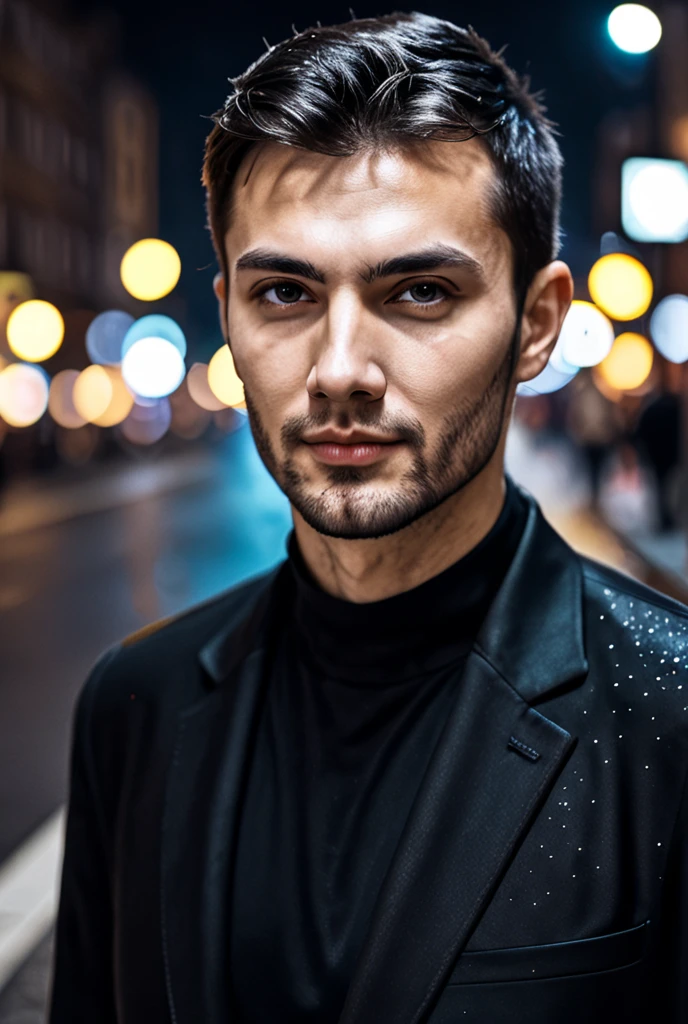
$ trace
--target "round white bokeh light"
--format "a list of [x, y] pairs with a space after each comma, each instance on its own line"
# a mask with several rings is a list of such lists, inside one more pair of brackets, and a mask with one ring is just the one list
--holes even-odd
[[662, 26], [660, 20], [654, 12], [643, 5], [632, 3], [626, 3], [616, 7], [609, 16], [607, 26], [610, 37], [618, 48], [628, 53], [639, 54], [648, 52], [658, 44], [662, 34]]
[[570, 372], [562, 373], [549, 361], [541, 372], [532, 380], [521, 382], [517, 385], [516, 394], [526, 396], [536, 394], [547, 394], [561, 389], [573, 379], [579, 371], [575, 368]]
[[614, 341], [614, 329], [612, 323], [598, 307], [587, 301], [574, 300], [564, 320], [557, 345], [562, 360], [574, 367], [594, 366], [603, 360], [610, 352]]
[[665, 297], [657, 306], [651, 316], [650, 331], [654, 343], [658, 351], [668, 360], [674, 363], [682, 363], [688, 361], [688, 297], [679, 293]]
[[38, 421], [47, 409], [49, 397], [49, 378], [44, 369], [33, 364], [20, 362], [8, 365], [0, 374], [0, 414], [7, 423], [14, 427], [27, 427]]
[[688, 170], [679, 160], [647, 160], [641, 164], [639, 159], [635, 161], [639, 166], [628, 182], [626, 200], [626, 212], [635, 223], [632, 235], [640, 240], [681, 241], [688, 235]]
[[170, 394], [178, 388], [185, 376], [185, 366], [183, 357], [176, 346], [165, 339], [157, 337], [147, 337], [136, 341], [124, 355], [121, 366], [121, 371], [125, 382], [132, 391], [145, 398], [161, 398]]

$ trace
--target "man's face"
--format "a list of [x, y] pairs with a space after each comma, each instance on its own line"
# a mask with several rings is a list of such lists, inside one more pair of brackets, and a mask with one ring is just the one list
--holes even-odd
[[490, 214], [489, 198], [496, 174], [484, 146], [476, 138], [463, 143], [423, 142], [410, 148], [331, 157], [268, 143], [249, 150], [235, 180], [230, 225], [225, 241], [228, 270], [227, 331], [236, 366], [245, 384], [247, 410], [257, 446], [267, 467], [303, 519], [321, 534], [349, 538], [378, 537], [405, 527], [467, 485], [493, 458], [511, 410], [510, 358], [517, 324], [511, 244]]

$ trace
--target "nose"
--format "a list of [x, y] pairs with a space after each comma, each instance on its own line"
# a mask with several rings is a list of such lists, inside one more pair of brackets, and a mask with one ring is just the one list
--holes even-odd
[[312, 398], [328, 399], [333, 402], [346, 402], [353, 399], [372, 401], [382, 398], [386, 391], [387, 381], [375, 349], [375, 324], [365, 324], [365, 310], [355, 295], [339, 297], [331, 302], [326, 316], [323, 321], [323, 332], [316, 351], [316, 357], [307, 380], [307, 391]]

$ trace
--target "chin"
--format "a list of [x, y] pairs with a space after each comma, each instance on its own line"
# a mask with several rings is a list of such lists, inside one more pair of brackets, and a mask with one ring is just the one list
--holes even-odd
[[441, 499], [437, 500], [424, 496], [426, 500], [418, 500], [420, 496], [402, 492], [385, 495], [376, 492], [372, 494], [346, 493], [337, 496], [329, 495], [329, 501], [322, 492], [311, 496], [297, 495], [288, 495], [293, 506], [307, 524], [319, 534], [333, 538], [351, 540], [377, 539], [397, 533], [409, 526], [441, 503]]

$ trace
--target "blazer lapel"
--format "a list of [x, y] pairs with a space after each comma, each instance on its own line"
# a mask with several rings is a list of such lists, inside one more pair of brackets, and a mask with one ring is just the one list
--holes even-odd
[[576, 738], [532, 707], [530, 703], [561, 685], [581, 682], [587, 670], [582, 631], [582, 574], [577, 556], [547, 524], [533, 498], [525, 492], [531, 511], [517, 552], [458, 683], [454, 705], [426, 771], [377, 900], [339, 1024], [417, 1024], [430, 1014], [446, 979], [498, 885], [510, 861], [575, 746]]
[[270, 615], [266, 614], [274, 596], [274, 573], [267, 578], [255, 604], [239, 623], [231, 622], [200, 651], [200, 659], [208, 674], [213, 692], [179, 714], [175, 747], [167, 778], [161, 849], [161, 920], [168, 1001], [171, 1020], [178, 1024], [228, 1024], [231, 1020], [228, 950], [229, 901], [232, 860], [239, 821], [238, 812], [254, 723], [260, 710]]
[[237, 671], [235, 679], [180, 717], [174, 758], [169, 772], [163, 826], [161, 878], [163, 947], [171, 1019], [178, 1024], [225, 1024], [229, 1021], [228, 962], [226, 958], [229, 890], [231, 859], [238, 822], [237, 812], [251, 726], [257, 711], [263, 651], [250, 653]]

